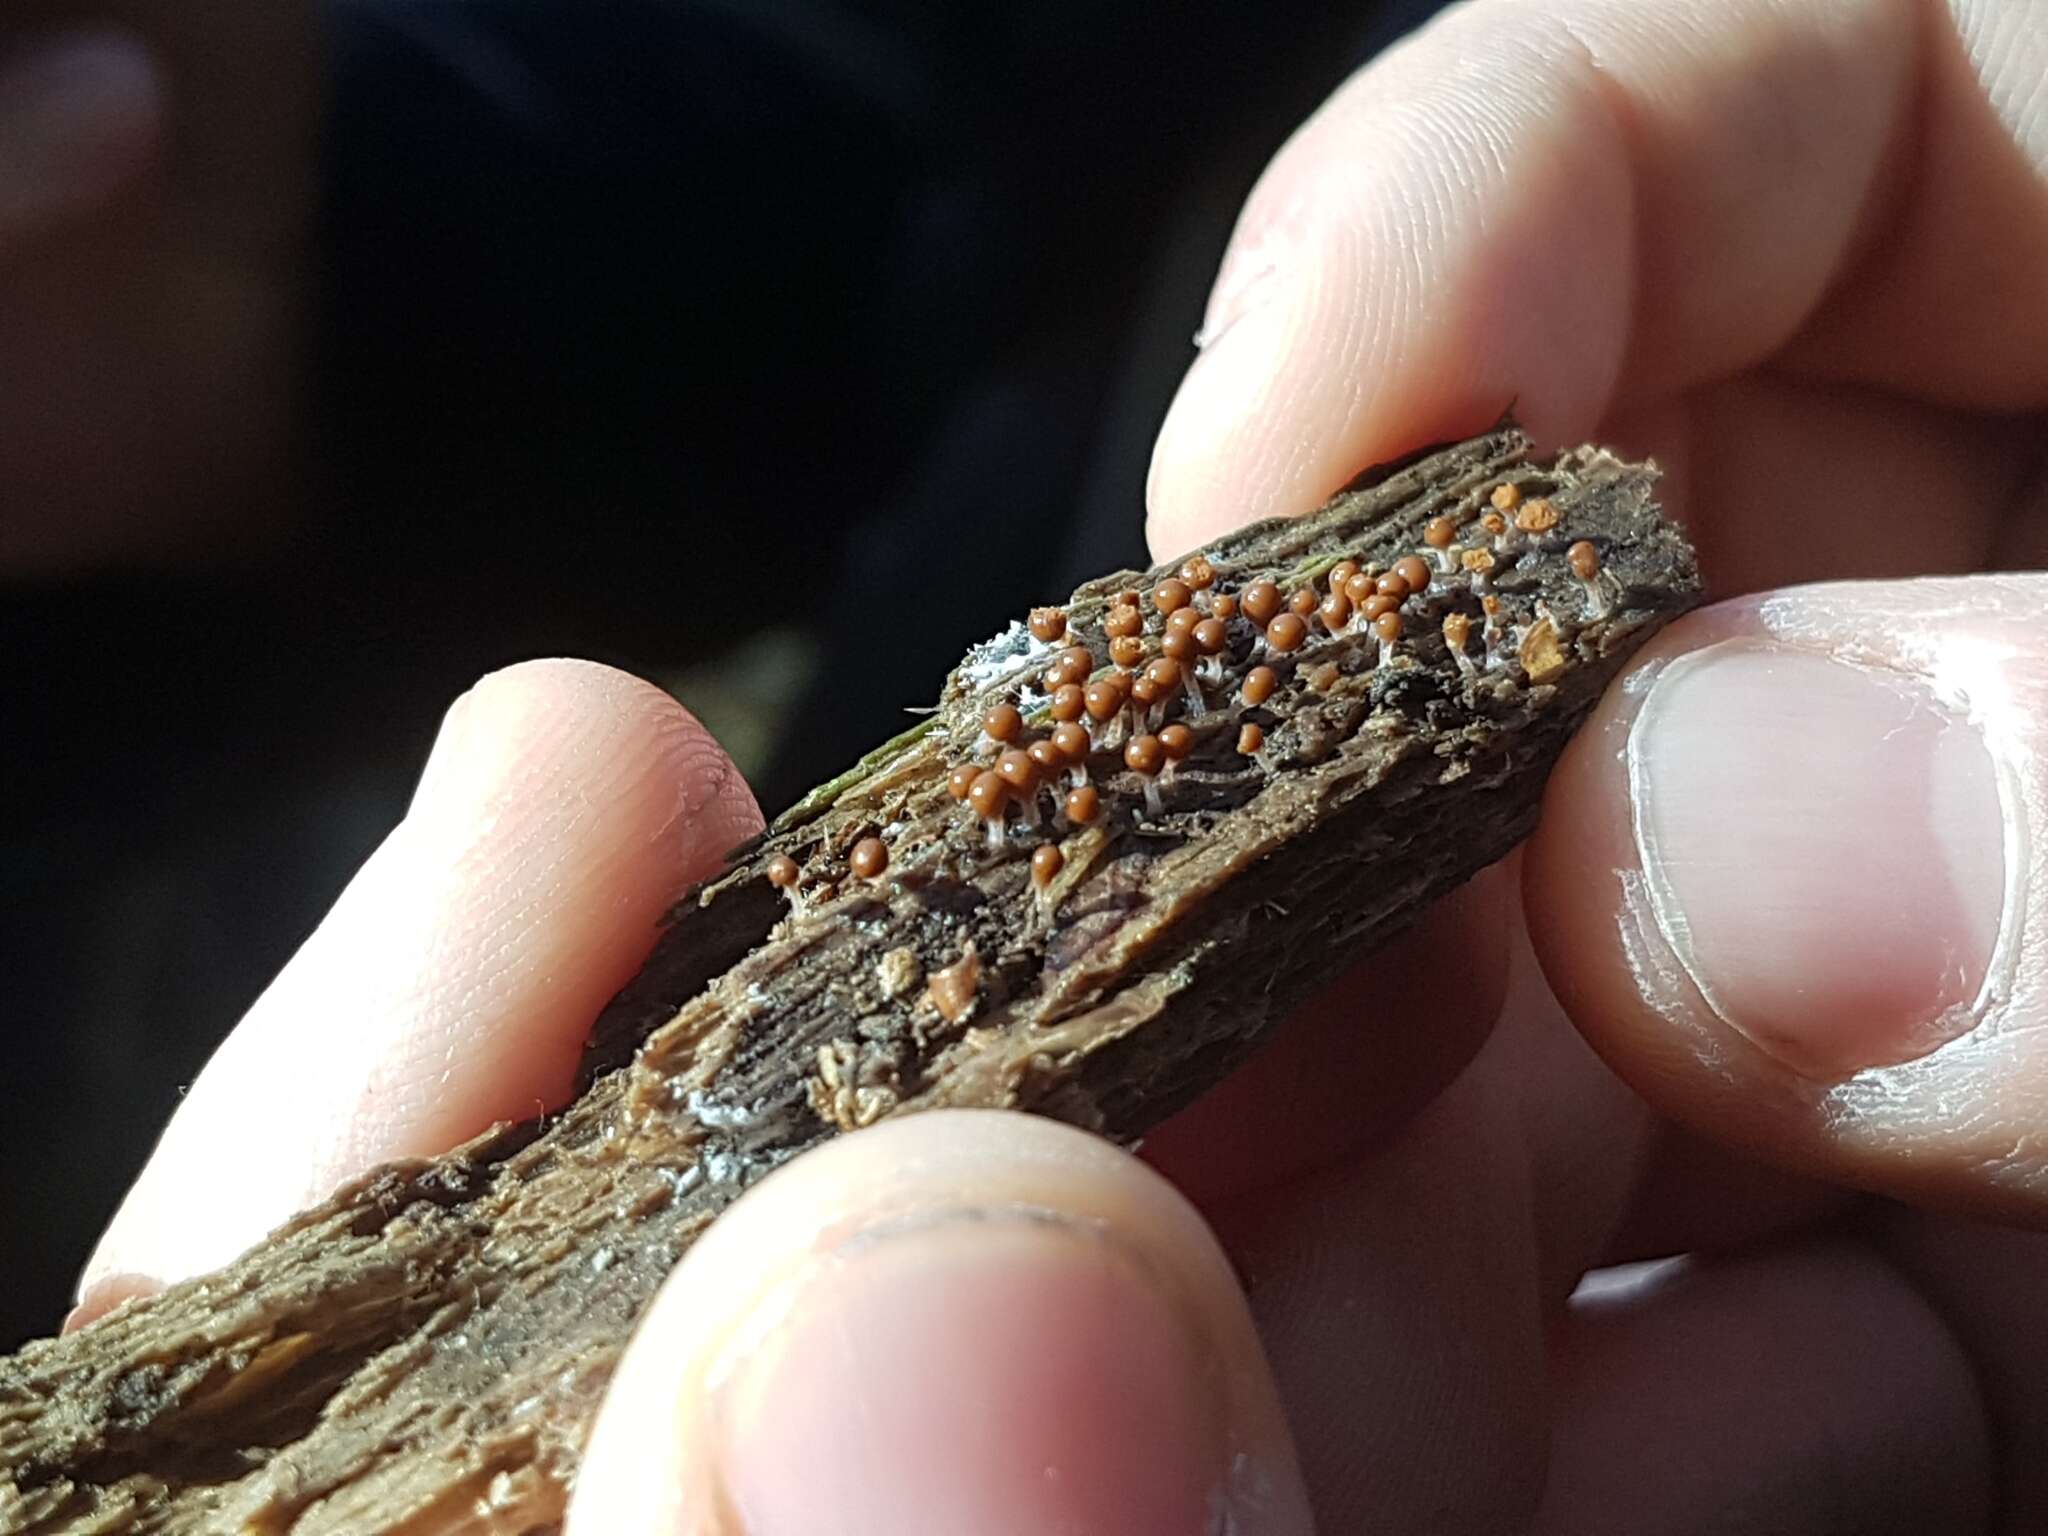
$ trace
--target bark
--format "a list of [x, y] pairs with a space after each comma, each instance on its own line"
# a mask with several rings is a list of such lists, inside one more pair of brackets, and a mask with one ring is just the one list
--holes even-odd
[[[1005, 698], [1044, 736], [1048, 649], [1019, 626], [970, 652], [919, 724], [807, 798], [675, 911], [653, 958], [596, 1025], [580, 1095], [559, 1115], [494, 1129], [444, 1158], [378, 1170], [282, 1228], [235, 1263], [0, 1362], [0, 1532], [526, 1533], [558, 1529], [585, 1432], [634, 1321], [662, 1278], [724, 1205], [784, 1160], [841, 1131], [936, 1105], [999, 1107], [1053, 1115], [1129, 1143], [1229, 1073], [1306, 993], [1527, 835], [1556, 755], [1630, 653], [1699, 594], [1692, 551], [1654, 506], [1654, 471], [1587, 448], [1542, 461], [1506, 427], [1377, 473], [1309, 518], [1251, 526], [1207, 548], [1221, 595], [1268, 576], [1291, 594], [1346, 557], [1377, 570], [1421, 549], [1425, 523], [1446, 514], [1495, 568], [1440, 577], [1401, 610], [1405, 632], [1387, 656], [1371, 631], [1312, 634], [1293, 656], [1265, 656], [1258, 627], [1236, 617], [1197, 714], [1182, 691], [1161, 714], [1190, 726], [1195, 746], [1148, 794], [1107, 733], [1086, 765], [1103, 813], [1086, 828], [1055, 819], [1056, 794], [1037, 794], [1036, 830], [1012, 807], [998, 845], [946, 785], [953, 766], [987, 757], [982, 716]], [[1169, 568], [1090, 582], [1066, 606], [1073, 634], [1106, 660], [1103, 619], [1121, 591], [1150, 594]], [[1556, 528], [1494, 540], [1476, 523], [1503, 482], [1556, 508]], [[887, 874], [863, 881], [848, 869], [853, 844], [872, 835], [890, 849]], [[1240, 703], [1239, 679], [1264, 659], [1281, 681], [1259, 708]], [[1565, 554], [1580, 539], [1596, 547], [1603, 567], [1589, 592]], [[1065, 854], [1057, 879], [1035, 885], [1030, 854], [1049, 841]], [[803, 871], [795, 903], [766, 876], [779, 854]], [[1470, 624], [1462, 660], [1446, 642], [1458, 615]], [[1147, 601], [1147, 649], [1156, 654], [1163, 621]], [[1245, 723], [1264, 730], [1258, 754], [1239, 753]]]

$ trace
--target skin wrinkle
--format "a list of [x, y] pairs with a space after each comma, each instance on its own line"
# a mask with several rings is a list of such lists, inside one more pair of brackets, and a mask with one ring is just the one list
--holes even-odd
[[[1347, 414], [1365, 410], [1377, 381], [1370, 378], [1369, 366], [1371, 357], [1384, 346], [1383, 322], [1368, 309], [1363, 313], [1350, 313], [1339, 335], [1343, 338], [1334, 377], [1344, 381]], [[1341, 247], [1347, 247], [1361, 258], [1372, 242], [1369, 229], [1341, 226], [1337, 237]], [[1296, 461], [1287, 466], [1290, 479], [1300, 476], [1305, 469], [1297, 452]], [[1297, 388], [1297, 394], [1305, 394], [1309, 387], [1305, 379]], [[1283, 419], [1291, 419], [1299, 413], [1292, 409], [1282, 412]], [[1354, 302], [1350, 307], [1355, 311], [1363, 308]], [[1380, 249], [1388, 249], [1383, 236]], [[1327, 276], [1317, 279], [1327, 285]], [[1309, 310], [1321, 307], [1312, 302]], [[1341, 268], [1342, 263], [1332, 263], [1333, 267]]]
[[[1664, 939], [1652, 907], [1648, 877], [1640, 868], [1617, 867], [1611, 871], [1619, 889], [1613, 918], [1618, 946], [1639, 1003], [1658, 1016], [1665, 1027], [1649, 1050], [1639, 1049], [1636, 1064], [1670, 1080], [1701, 1072], [1733, 1094], [1748, 1072], [1734, 1057], [1734, 1043], [1705, 1023], [1707, 1012], [1684, 969]], [[1620, 682], [1619, 696], [1628, 701], [1625, 709], [1596, 720], [1591, 728], [1602, 733], [1603, 748], [1625, 783], [1630, 769], [1629, 739], [1640, 708], [1676, 657], [1654, 650]], [[1551, 978], [1572, 1015], [1582, 1015], [1583, 1007], [1572, 1007], [1568, 976]], [[1633, 799], [1618, 797], [1609, 814], [1618, 818], [1633, 815]], [[1633, 856], [1637, 845], [1633, 837], [1615, 836], [1613, 846]]]
[[1623, 883], [1624, 897], [1617, 914], [1621, 942], [1639, 978], [1655, 977], [1655, 984], [1642, 987], [1645, 1000], [1670, 1026], [1687, 1028], [1695, 1037], [1697, 1064], [1733, 1083], [1736, 1074], [1717, 1036], [1694, 1028], [1685, 1011], [1675, 1003], [1684, 985], [1690, 985], [1690, 975], [1662, 941], [1646, 876], [1639, 870], [1616, 870]]
[[[1204, 499], [1231, 503], [1238, 515], [1267, 511], [1266, 501], [1302, 504], [1348, 477], [1358, 466], [1331, 454], [1332, 441], [1371, 432], [1380, 418], [1406, 417], [1424, 406], [1382, 387], [1391, 370], [1432, 381], [1432, 398], [1459, 392], [1481, 403], [1458, 405], [1482, 426], [1514, 394], [1499, 353], [1566, 349], [1609, 360], [1619, 351], [1576, 324], [1565, 335], [1524, 346], [1518, 340], [1570, 312], [1621, 321], [1599, 302], [1590, 268], [1611, 266], [1611, 259], [1549, 264], [1540, 301], [1496, 312], [1485, 301], [1493, 282], [1477, 268], [1462, 281], [1474, 292], [1457, 324], [1471, 340], [1416, 333], [1416, 317], [1444, 311], [1445, 278], [1429, 270], [1447, 260], [1479, 260], [1455, 234], [1475, 220], [1500, 218], [1540, 239], [1552, 225], [1544, 193], [1578, 185], [1578, 200], [1604, 216], [1604, 200], [1628, 195], [1598, 168], [1614, 159], [1590, 149], [1565, 155], [1535, 127], [1544, 111], [1573, 104], [1535, 99], [1522, 82], [1514, 92], [1477, 90], [1468, 64], [1438, 40], [1429, 55], [1443, 54], [1450, 85], [1432, 83], [1381, 103], [1355, 81], [1299, 135], [1256, 189], [1239, 237], [1316, 180], [1316, 134], [1353, 148], [1354, 185], [1303, 238], [1360, 217], [1413, 224], [1422, 235], [1366, 252], [1363, 288], [1323, 260], [1295, 287], [1282, 330], [1290, 346], [1230, 352], [1243, 325], [1193, 370], [1182, 400], [1228, 391], [1234, 379], [1255, 380], [1264, 398], [1246, 403], [1227, 423], [1199, 423], [1177, 408], [1155, 461], [1163, 473], [1177, 462], [1174, 421], [1182, 423], [1189, 461], [1232, 459], [1227, 476], [1205, 482]], [[1506, 211], [1474, 203], [1505, 146], [1540, 184], [1516, 191]], [[1530, 397], [1523, 400], [1523, 417], [1539, 434], [1584, 411], [1577, 401]], [[1160, 548], [1177, 548], [1212, 530], [1206, 522], [1159, 534]], [[1314, 420], [1340, 415], [1347, 420], [1337, 433], [1308, 431]], [[1598, 393], [1612, 390], [1611, 368], [1601, 368]], [[1152, 499], [1159, 509], [1168, 487], [1155, 478]], [[1579, 368], [1546, 375], [1576, 385]], [[1596, 234], [1613, 221], [1593, 216], [1585, 227]], [[1276, 404], [1302, 418], [1282, 427]], [[1523, 71], [1542, 89], [1541, 69]], [[1219, 382], [1215, 364], [1226, 361], [1230, 370]], [[1435, 163], [1440, 155], [1455, 162], [1448, 172]], [[1349, 365], [1360, 344], [1372, 352]]]
[[[1619, 226], [1627, 231], [1627, 244], [1621, 258], [1620, 275], [1626, 291], [1619, 308], [1623, 318], [1614, 356], [1616, 360], [1600, 393], [1595, 415], [1604, 420], [1616, 407], [1615, 397], [1629, 358], [1635, 355], [1640, 328], [1642, 280], [1646, 246], [1643, 227], [1644, 209], [1637, 189], [1639, 177], [1633, 170], [1623, 181], [1627, 214]], [[1617, 142], [1629, 147], [1632, 167], [1636, 157], [1635, 142], [1638, 131], [1626, 90], [1604, 63], [1594, 43], [1566, 14], [1559, 17], [1561, 33], [1580, 54], [1584, 74]], [[1501, 174], [1506, 178], [1509, 170], [1504, 163]]]
[[[1628, 292], [1620, 305], [1624, 320], [1616, 356], [1627, 359], [1634, 351], [1634, 338], [1638, 325], [1640, 282], [1644, 248], [1641, 201], [1636, 195], [1637, 175], [1633, 172], [1639, 130], [1626, 87], [1610, 70], [1593, 38], [1567, 11], [1555, 14], [1556, 32], [1570, 55], [1575, 55], [1579, 77], [1588, 85], [1590, 95], [1608, 125], [1611, 138], [1628, 149], [1632, 171], [1623, 181], [1628, 193], [1628, 216], [1622, 225], [1629, 233], [1620, 269]], [[1614, 407], [1614, 390], [1620, 374], [1618, 367], [1601, 396], [1597, 414], [1604, 418]], [[1505, 153], [1496, 169], [1502, 181], [1511, 183], [1512, 168]]]

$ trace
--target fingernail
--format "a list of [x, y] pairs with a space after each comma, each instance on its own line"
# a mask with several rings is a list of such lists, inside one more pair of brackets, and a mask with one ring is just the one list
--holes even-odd
[[1222, 1419], [1229, 1383], [1219, 1355], [1200, 1335], [1188, 1310], [1147, 1274], [1142, 1262], [1096, 1230], [1026, 1214], [957, 1219], [854, 1242], [801, 1290], [720, 1388], [720, 1455], [726, 1500], [746, 1536], [897, 1536], [912, 1531], [1022, 1536], [1058, 1531], [1117, 1531], [1123, 1536], [1173, 1536], [1224, 1528], [1232, 1460]]
[[145, 165], [162, 132], [163, 96], [161, 76], [148, 49], [135, 37], [112, 29], [93, 29], [47, 37], [0, 63], [0, 234], [18, 235], [97, 204]]
[[1632, 727], [1627, 747], [1637, 845], [1657, 927], [1702, 996], [1725, 1023], [1803, 1075], [1825, 1081], [1924, 1055], [1973, 1027], [2006, 912], [2007, 824], [1994, 759], [1977, 730], [1915, 675], [1839, 662], [1821, 653], [1740, 638], [1680, 658], [1657, 676]]

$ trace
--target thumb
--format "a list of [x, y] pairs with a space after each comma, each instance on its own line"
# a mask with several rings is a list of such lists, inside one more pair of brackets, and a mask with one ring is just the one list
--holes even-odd
[[641, 1321], [593, 1429], [567, 1524], [571, 1535], [891, 1536], [916, 1531], [1006, 1536], [1085, 1530], [1156, 1536], [1222, 1529], [1248, 1536], [1308, 1536], [1313, 1524], [1264, 1358], [1228, 1263], [1191, 1208], [1143, 1164], [1069, 1127], [1008, 1113], [927, 1112], [840, 1139], [799, 1159], [741, 1200], [694, 1246]]
[[2048, 1225], [2048, 667], [2048, 575], [1809, 586], [1727, 604], [1674, 627], [1608, 700], [1558, 768], [1525, 872], [1530, 928], [1553, 986], [1596, 1049], [1657, 1108], [1715, 1137], [1810, 1173], [1909, 1198]]

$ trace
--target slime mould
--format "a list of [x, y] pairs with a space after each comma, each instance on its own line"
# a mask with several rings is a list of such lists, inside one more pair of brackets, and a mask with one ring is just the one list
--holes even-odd
[[1526, 836], [1556, 755], [1631, 652], [1699, 597], [1693, 551], [1656, 510], [1654, 470], [1588, 447], [1543, 460], [1508, 426], [1373, 474], [1311, 516], [1248, 527], [1171, 566], [1099, 579], [968, 653], [922, 721], [801, 802], [677, 909], [649, 964], [597, 1022], [577, 1098], [556, 1116], [490, 1131], [445, 1157], [377, 1170], [286, 1225], [234, 1263], [0, 1362], [0, 1532], [533, 1533], [557, 1530], [586, 1429], [633, 1323], [663, 1277], [720, 1210], [762, 1174], [824, 1138], [896, 1114], [942, 1105], [1028, 1109], [1130, 1141], [1225, 1076], [1308, 991]]

